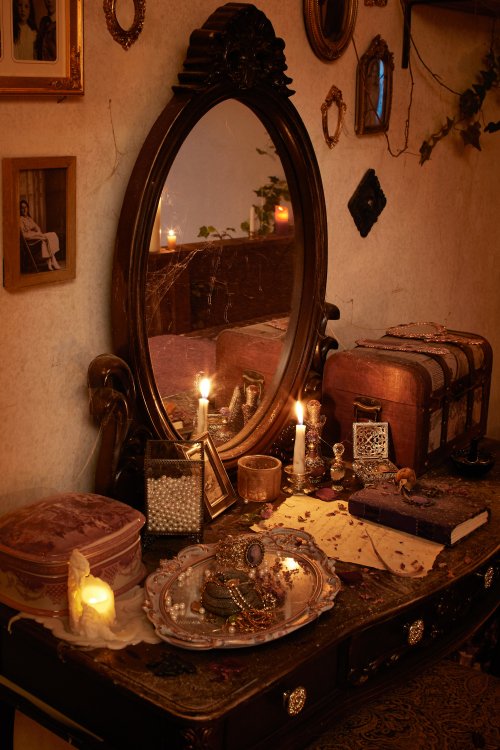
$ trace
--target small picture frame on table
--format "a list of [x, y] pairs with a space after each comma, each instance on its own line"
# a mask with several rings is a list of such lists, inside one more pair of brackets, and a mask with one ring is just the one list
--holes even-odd
[[0, 94], [13, 96], [28, 95], [50, 95], [62, 98], [68, 95], [83, 94], [83, 0], [26, 0], [22, 3], [11, 0], [0, 0]]
[[4, 287], [11, 292], [28, 287], [74, 279], [76, 275], [76, 157], [72, 156], [56, 157], [33, 157], [7, 158], [2, 161], [3, 209]]
[[[237, 496], [232, 486], [223, 464], [219, 456], [215, 445], [209, 433], [204, 433], [197, 438], [204, 443], [204, 501], [206, 514], [209, 520], [213, 520], [236, 502]], [[199, 458], [196, 454], [196, 449], [192, 449], [187, 452], [188, 457], [193, 458]]]

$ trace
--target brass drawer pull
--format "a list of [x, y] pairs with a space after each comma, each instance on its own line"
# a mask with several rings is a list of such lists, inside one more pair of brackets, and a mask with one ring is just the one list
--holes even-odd
[[492, 586], [494, 581], [495, 571], [493, 566], [489, 566], [491, 567], [488, 567], [484, 574], [483, 582], [485, 590], [486, 589], [490, 589]]
[[285, 709], [290, 716], [295, 716], [299, 714], [304, 707], [307, 696], [306, 688], [299, 686], [292, 691], [288, 691], [283, 694], [283, 700]]
[[410, 646], [415, 646], [422, 640], [424, 633], [425, 628], [423, 619], [419, 618], [411, 624], [407, 626], [407, 641]]

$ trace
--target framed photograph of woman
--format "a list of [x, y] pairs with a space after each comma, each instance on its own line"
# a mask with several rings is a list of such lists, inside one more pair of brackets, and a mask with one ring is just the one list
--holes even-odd
[[0, 94], [9, 95], [36, 94], [62, 96], [70, 94], [83, 94], [83, 0], [0, 0]]
[[10, 291], [41, 284], [66, 281], [76, 277], [76, 156], [60, 157], [33, 157], [7, 158], [2, 160], [3, 214], [4, 287]]

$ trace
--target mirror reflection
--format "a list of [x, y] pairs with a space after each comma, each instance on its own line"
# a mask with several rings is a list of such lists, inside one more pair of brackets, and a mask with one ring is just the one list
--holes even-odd
[[[149, 351], [156, 385], [166, 412], [181, 436], [192, 436], [208, 430], [217, 446], [232, 440], [266, 404], [266, 397], [274, 392], [273, 381], [284, 355], [296, 268], [293, 212], [284, 170], [267, 131], [253, 112], [236, 100], [227, 100], [214, 107], [197, 123], [183, 143], [168, 174], [159, 203], [149, 249], [146, 300]], [[206, 418], [200, 419], [203, 398], [208, 399]], [[201, 389], [209, 378], [209, 396], [202, 396]]]

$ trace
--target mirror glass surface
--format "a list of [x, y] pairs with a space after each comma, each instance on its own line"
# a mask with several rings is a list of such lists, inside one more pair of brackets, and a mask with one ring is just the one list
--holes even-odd
[[285, 354], [297, 265], [293, 210], [284, 169], [269, 134], [257, 116], [245, 105], [231, 98], [210, 109], [195, 125], [182, 144], [167, 175], [156, 212], [148, 257], [146, 285], [146, 308], [148, 347], [155, 383], [165, 411], [180, 435], [199, 434], [198, 413], [201, 377], [210, 378], [207, 428], [217, 446], [232, 440], [266, 405], [275, 390], [274, 380]]

